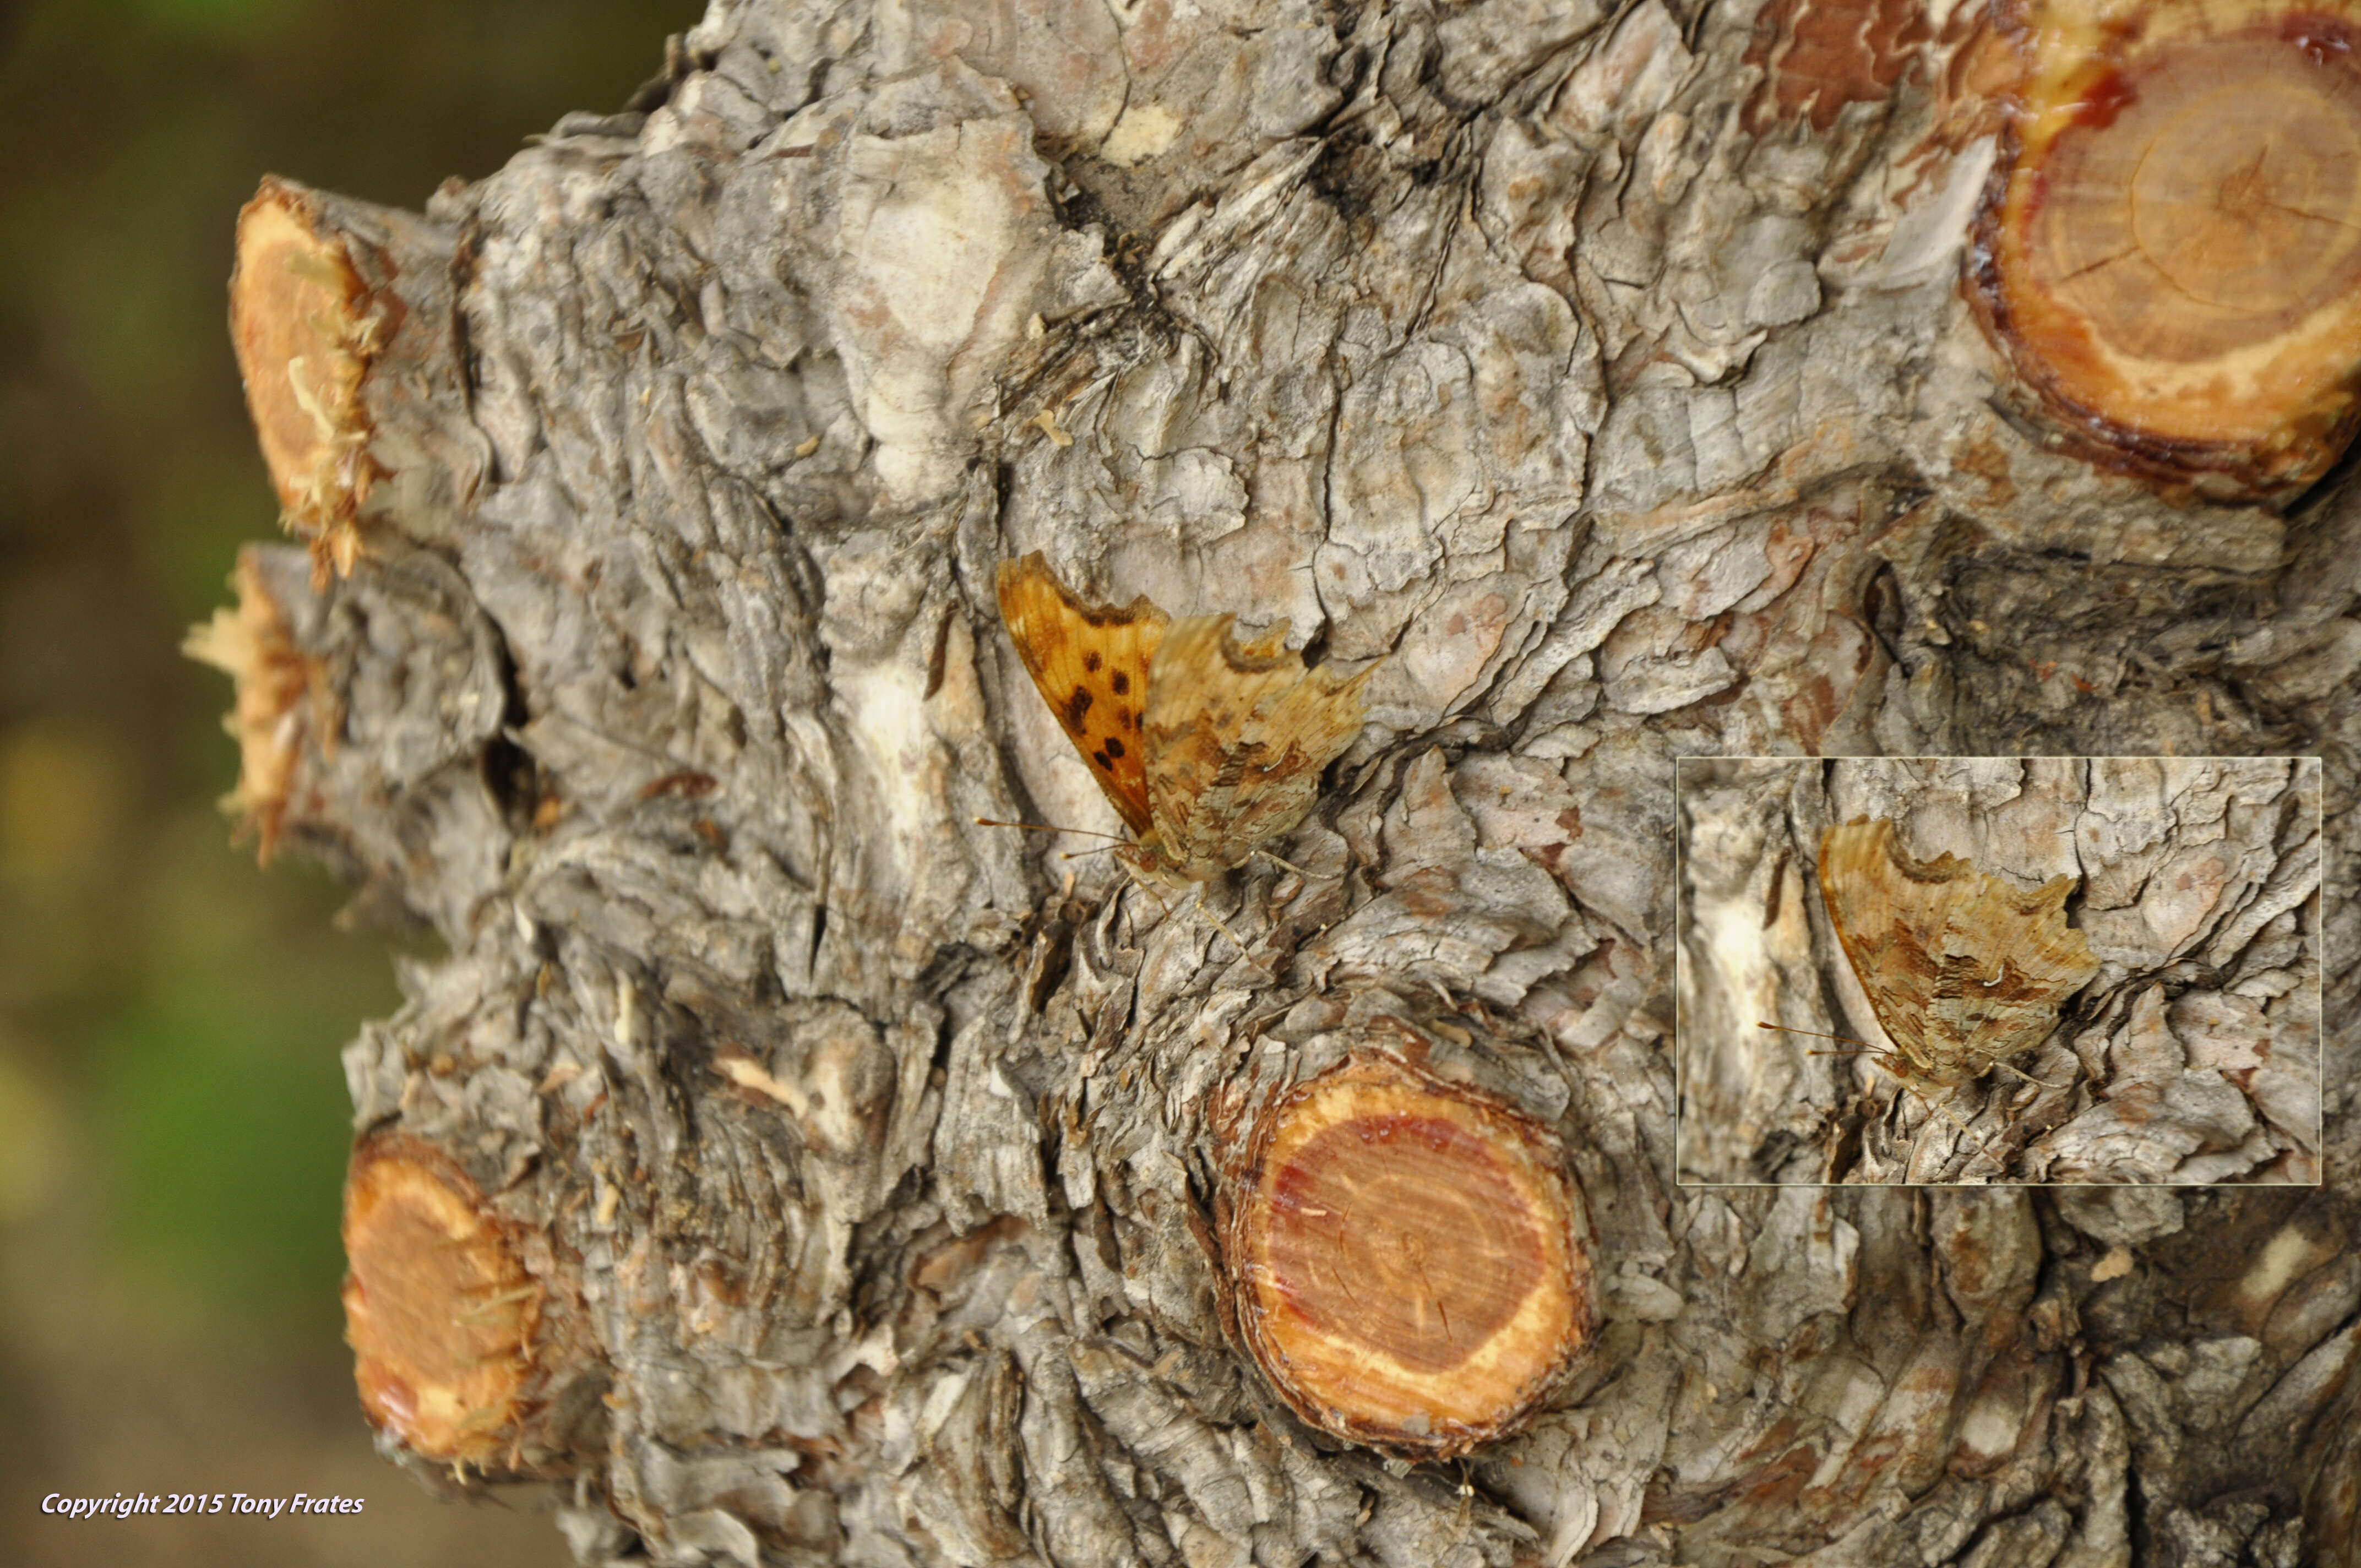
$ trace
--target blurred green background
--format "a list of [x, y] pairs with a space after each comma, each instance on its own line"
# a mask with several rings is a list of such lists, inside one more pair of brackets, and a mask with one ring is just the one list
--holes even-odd
[[[178, 656], [181, 631], [222, 603], [236, 545], [277, 532], [224, 326], [234, 216], [266, 170], [386, 204], [416, 208], [447, 174], [479, 179], [568, 109], [614, 110], [662, 63], [664, 36], [696, 22], [699, 0], [423, 0], [383, 9], [311, 0], [0, 0], [0, 1560], [11, 1563], [557, 1563], [568, 1561], [548, 1520], [434, 1500], [371, 1453], [340, 1338], [338, 1208], [350, 1113], [337, 1054], [362, 1021], [397, 1003], [383, 938], [335, 931], [340, 892], [299, 862], [259, 872], [214, 804], [236, 779], [226, 680]], [[57, 1522], [38, 1512], [45, 1493], [300, 1491], [365, 1497], [360, 1518]]]

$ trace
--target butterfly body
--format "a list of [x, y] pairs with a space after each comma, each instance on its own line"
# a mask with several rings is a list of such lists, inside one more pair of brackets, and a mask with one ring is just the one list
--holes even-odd
[[1261, 845], [1298, 826], [1317, 798], [1321, 773], [1357, 738], [1365, 720], [1367, 670], [1344, 679], [1326, 667], [1309, 669], [1284, 644], [1285, 623], [1248, 644], [1236, 641], [1230, 615], [1172, 620], [1143, 596], [1121, 608], [1087, 602], [1066, 588], [1038, 552], [998, 567], [997, 594], [1005, 622], [1028, 674], [1134, 839], [1115, 853], [1141, 874], [1170, 882], [1204, 882], [1242, 862]]
[[2082, 932], [2065, 924], [2064, 904], [2076, 880], [2061, 874], [2032, 892], [1980, 872], [1951, 854], [1917, 861], [1900, 848], [1892, 820], [1832, 825], [1822, 836], [1818, 872], [1825, 905], [1855, 975], [1892, 1044], [1899, 1075], [1941, 1087], [1964, 1084], [2043, 1042], [2055, 1027], [2062, 1003], [2100, 970]]

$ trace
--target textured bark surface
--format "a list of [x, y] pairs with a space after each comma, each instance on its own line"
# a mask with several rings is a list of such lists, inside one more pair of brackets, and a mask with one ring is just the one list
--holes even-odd
[[[2093, 760], [1797, 762], [1688, 760], [1682, 764], [1684, 881], [1682, 910], [1683, 1179], [1696, 1181], [2315, 1182], [2320, 1175], [2320, 765], [2311, 761]], [[1948, 851], [2029, 890], [2059, 874], [2077, 878], [2072, 914], [2101, 969], [2039, 1047], [2004, 1066], [1953, 1093], [1931, 1087], [1911, 1094], [1871, 1058], [1808, 1055], [1841, 1045], [1761, 1029], [1762, 1021], [1883, 1045], [1877, 1019], [1840, 948], [1812, 869], [1828, 823], [1887, 817], [1915, 830], [1922, 861]]]
[[[1961, 288], [1978, 202], [2007, 145], [1977, 7], [1897, 3], [1238, 5], [719, 0], [631, 114], [572, 116], [500, 172], [399, 222], [321, 203], [389, 324], [360, 389], [374, 473], [351, 576], [316, 581], [300, 551], [259, 551], [247, 575], [307, 682], [258, 751], [284, 762], [280, 841], [323, 851], [443, 935], [449, 956], [405, 969], [408, 1004], [346, 1050], [358, 1127], [443, 1150], [583, 1333], [537, 1376], [588, 1421], [493, 1468], [557, 1479], [560, 1525], [585, 1563], [2312, 1563], [2361, 1562], [2352, 881], [2361, 499], [2340, 477], [2279, 510], [2163, 494], [2084, 461], [2028, 417]], [[1806, 754], [2323, 754], [2328, 1102], [2319, 1189], [2030, 1192], [1678, 1186], [1674, 1059], [1676, 757]], [[1299, 1424], [1229, 1338], [1215, 1223], [1235, 1140], [1290, 1083], [1373, 1049], [1510, 1104], [1561, 1137], [1594, 1223], [1598, 1346], [1526, 1429], [1448, 1470], [1396, 1467]], [[1037, 547], [1083, 593], [1293, 625], [1329, 658], [1388, 657], [1368, 686], [1372, 718], [1304, 828], [1203, 897], [1256, 950], [1246, 962], [1201, 912], [972, 817], [1112, 823], [996, 624], [995, 563]]]

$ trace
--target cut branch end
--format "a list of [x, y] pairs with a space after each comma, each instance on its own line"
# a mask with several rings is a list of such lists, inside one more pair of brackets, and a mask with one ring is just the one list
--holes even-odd
[[525, 1406], [544, 1292], [514, 1254], [500, 1225], [484, 1212], [475, 1183], [428, 1145], [396, 1136], [357, 1150], [347, 1183], [343, 1233], [349, 1269], [342, 1292], [360, 1396], [368, 1419], [423, 1457], [483, 1468], [505, 1468]]
[[1980, 304], [1996, 339], [2071, 439], [2097, 444], [2126, 466], [2227, 498], [2282, 494], [2323, 474], [2353, 433], [2361, 382], [2361, 21], [2336, 7], [2275, 10], [2243, 0], [2147, 8], [2135, 26], [2073, 0], [2048, 0], [2028, 19], [2012, 165], [1989, 199], [1982, 224]]
[[368, 452], [371, 430], [359, 390], [384, 334], [385, 314], [356, 271], [343, 241], [320, 223], [316, 206], [302, 192], [268, 179], [240, 214], [230, 294], [230, 329], [258, 440], [289, 529], [311, 540], [317, 561], [347, 574], [359, 552], [358, 512], [377, 475]]
[[1537, 1123], [1504, 1104], [1425, 1077], [1389, 1058], [1364, 1058], [1313, 1080], [1280, 1099], [1264, 1113], [1228, 1226], [1226, 1257], [1240, 1335], [1279, 1394], [1307, 1421], [1335, 1435], [1407, 1458], [1447, 1459], [1517, 1430], [1557, 1386], [1597, 1332], [1587, 1218], [1556, 1141]]

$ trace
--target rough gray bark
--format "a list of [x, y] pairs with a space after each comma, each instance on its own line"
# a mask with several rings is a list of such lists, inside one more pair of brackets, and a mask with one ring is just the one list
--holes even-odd
[[[1706, 1181], [1974, 1180], [2186, 1182], [2317, 1180], [2321, 1111], [2319, 995], [2320, 766], [2312, 761], [2098, 760], [1833, 762], [1686, 761], [1680, 769], [1683, 808], [1683, 1179]], [[1821, 829], [1860, 817], [1905, 819], [1982, 869], [2013, 873], [2026, 889], [2062, 873], [2079, 879], [2074, 916], [2103, 968], [2043, 1047], [2010, 1064], [2041, 1086], [2000, 1068], [1958, 1092], [1908, 1093], [1869, 1058], [1808, 1055], [1830, 1042], [1762, 1030], [1761, 1021], [1881, 1042], [1876, 1017], [1837, 943], [1813, 872]]]
[[[1963, 246], [1995, 143], [1953, 133], [1968, 6], [1158, 5], [717, 1], [637, 113], [574, 117], [481, 184], [447, 188], [361, 272], [454, 303], [402, 321], [449, 345], [487, 467], [382, 488], [352, 577], [314, 586], [291, 551], [258, 565], [323, 700], [289, 712], [288, 842], [328, 847], [450, 945], [346, 1053], [359, 1128], [425, 1138], [465, 1164], [588, 1328], [569, 1372], [603, 1420], [515, 1463], [560, 1481], [560, 1524], [584, 1563], [2033, 1564], [2361, 1563], [2352, 927], [2361, 500], [2341, 478], [2281, 512], [2169, 499], [2052, 448], [2006, 409], [2005, 373], [1960, 296]], [[1681, 1188], [1675, 1160], [1674, 760], [1693, 754], [2324, 754], [2328, 1101], [2317, 1190], [2074, 1192]], [[1452, 1474], [1393, 1468], [1297, 1425], [1224, 1336], [1212, 1233], [1227, 1128], [1303, 1072], [1409, 1031], [1442, 1074], [1480, 1080], [1562, 1131], [1595, 1218], [1607, 1324], [1598, 1355], [1530, 1429]], [[1257, 963], [1197, 915], [971, 817], [1111, 822], [1000, 634], [993, 565], [1035, 547], [1102, 594], [1294, 625], [1336, 659], [1384, 655], [1369, 726], [1286, 857], [1207, 890]], [[454, 408], [427, 383], [371, 393], [387, 453], [430, 462]], [[1816, 85], [1780, 75], [1799, 39], [1839, 64]]]

